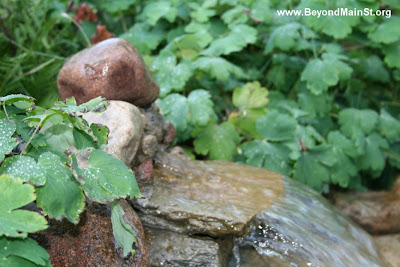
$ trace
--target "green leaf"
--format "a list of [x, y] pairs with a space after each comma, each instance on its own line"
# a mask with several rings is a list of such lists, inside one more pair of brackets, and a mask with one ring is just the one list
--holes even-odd
[[211, 119], [216, 119], [217, 117], [213, 109], [214, 103], [212, 102], [210, 93], [207, 91], [202, 89], [198, 89], [191, 92], [187, 98], [190, 115], [189, 116], [189, 120], [193, 125], [198, 126], [206, 126]]
[[233, 103], [236, 107], [243, 108], [259, 108], [265, 106], [268, 102], [268, 90], [260, 85], [260, 83], [256, 81], [256, 82], [247, 83], [241, 87], [235, 88], [232, 99]]
[[158, 27], [152, 27], [147, 23], [137, 23], [132, 27], [130, 28], [128, 32], [121, 35], [119, 37], [127, 40], [133, 44], [143, 56], [151, 53], [162, 41], [165, 37], [165, 33]]
[[80, 214], [84, 208], [84, 196], [82, 190], [75, 182], [71, 170], [67, 169], [59, 157], [51, 152], [47, 152], [40, 155], [38, 163], [44, 171], [43, 174], [46, 178], [46, 184], [42, 187], [37, 188], [37, 203], [38, 207], [42, 208], [45, 214], [55, 219], [60, 220], [65, 217], [72, 223], [77, 223]]
[[35, 212], [19, 209], [17, 209], [24, 206], [35, 200], [34, 187], [28, 184], [23, 184], [22, 180], [13, 180], [7, 175], [0, 175], [0, 236], [3, 235], [14, 237], [26, 237], [27, 233], [31, 233], [46, 229], [47, 227], [47, 222], [45, 218]]
[[237, 6], [224, 12], [221, 17], [225, 24], [229, 25], [234, 23], [235, 24], [242, 24], [246, 23], [248, 19], [248, 15], [246, 13], [247, 9], [245, 6], [241, 5], [237, 5]]
[[249, 44], [252, 44], [256, 42], [257, 34], [257, 30], [250, 26], [243, 24], [239, 24], [241, 25], [236, 25], [232, 26], [231, 31], [228, 35], [219, 39], [214, 40], [207, 49], [199, 53], [206, 56], [215, 57], [222, 55], [228, 55], [232, 53], [232, 52], [236, 52], [240, 51]]
[[375, 55], [373, 55], [361, 62], [364, 73], [364, 77], [373, 81], [382, 82], [384, 83], [389, 82], [390, 78], [389, 73], [385, 67], [381, 58]]
[[158, 1], [154, 2], [151, 2], [145, 6], [144, 11], [143, 9], [143, 14], [150, 25], [154, 26], [162, 17], [167, 19], [170, 23], [174, 22], [177, 14], [177, 10], [175, 7], [171, 6], [172, 2], [170, 1]]
[[75, 142], [74, 138], [73, 131], [75, 128], [71, 126], [73, 125], [63, 124], [60, 124], [52, 126], [44, 131], [44, 135], [46, 139], [47, 144], [51, 147], [51, 149], [58, 152], [63, 153], [72, 146], [75, 146]]
[[135, 251], [133, 248], [133, 244], [136, 243], [136, 231], [125, 221], [124, 216], [125, 212], [117, 201], [114, 201], [111, 205], [111, 219], [114, 237], [119, 246], [123, 249], [123, 256], [126, 257], [131, 253], [134, 255]]
[[30, 238], [22, 239], [17, 239], [9, 238], [2, 236], [0, 239], [0, 266], [15, 267], [21, 266], [26, 267], [44, 266], [48, 267], [51, 266], [49, 259], [49, 256], [46, 250], [42, 247], [34, 240]]
[[259, 118], [267, 113], [267, 109], [263, 108], [259, 108], [257, 109], [241, 109], [238, 111], [231, 112], [229, 116], [228, 121], [232, 123], [235, 127], [239, 129], [240, 133], [247, 136], [255, 138], [262, 138], [262, 137], [258, 132], [256, 128], [256, 123]]
[[375, 111], [368, 109], [360, 110], [352, 108], [347, 109], [343, 109], [339, 114], [339, 122], [341, 131], [348, 137], [352, 137], [360, 133], [369, 134], [376, 129], [378, 123], [378, 119], [379, 119], [378, 115]]
[[390, 148], [388, 142], [378, 134], [374, 132], [365, 138], [365, 151], [359, 160], [357, 160], [357, 163], [362, 170], [370, 170], [377, 173], [376, 174], [372, 173], [372, 176], [379, 176], [381, 172], [385, 166], [385, 156], [382, 149]]
[[90, 126], [90, 128], [94, 134], [97, 138], [97, 147], [100, 148], [108, 144], [109, 129], [106, 125], [96, 124], [97, 123], [92, 123]]
[[39, 186], [43, 186], [46, 182], [46, 176], [42, 173], [45, 173], [41, 166], [37, 164], [33, 158], [26, 156], [18, 155], [14, 155], [16, 156], [10, 157], [5, 159], [0, 168], [0, 173], [8, 174], [12, 179], [17, 179], [21, 180], [25, 182], [29, 182], [34, 185]]
[[89, 157], [89, 164], [87, 168], [80, 169], [77, 164], [76, 157], [72, 155], [74, 169], [79, 176], [79, 180], [82, 184], [85, 194], [94, 201], [101, 203], [107, 203], [119, 198], [124, 198], [128, 196], [132, 197], [141, 197], [139, 189], [134, 176], [130, 169], [122, 162], [116, 158], [100, 150], [94, 150]]
[[194, 147], [196, 153], [202, 155], [209, 155], [210, 160], [232, 160], [233, 156], [237, 155], [237, 145], [239, 144], [240, 140], [239, 136], [235, 130], [234, 126], [228, 122], [224, 122], [219, 125], [215, 124], [211, 124], [204, 128], [200, 128], [194, 131], [193, 134], [195, 136]]
[[206, 22], [208, 21], [210, 17], [214, 16], [216, 13], [216, 11], [207, 7], [206, 2], [202, 3], [204, 4], [200, 6], [199, 4], [195, 3], [191, 2], [193, 3], [189, 3], [190, 8], [194, 11], [190, 12], [190, 16], [198, 22]]
[[332, 144], [332, 153], [336, 159], [336, 163], [331, 169], [331, 182], [339, 185], [344, 188], [348, 187], [352, 179], [357, 175], [358, 171], [354, 161], [351, 157], [356, 155], [355, 151], [356, 149], [352, 141], [348, 139], [338, 131], [331, 131], [328, 136], [328, 144]]
[[331, 151], [331, 147], [327, 145], [321, 145], [312, 149], [302, 152], [300, 157], [294, 166], [294, 178], [312, 187], [317, 190], [321, 191], [323, 189], [324, 185], [329, 183], [330, 179], [330, 168], [335, 164], [337, 160], [334, 155]]
[[36, 100], [32, 97], [21, 94], [12, 94], [2, 97], [0, 97], [0, 105], [4, 105], [3, 104], [7, 105], [14, 104], [18, 102], [22, 101], [30, 103], [30, 107], [32, 107], [34, 104], [34, 100]]
[[399, 69], [400, 69], [400, 42], [397, 42], [383, 47], [383, 52], [385, 55], [385, 56], [384, 60], [389, 67], [395, 67]]
[[9, 153], [18, 143], [15, 139], [11, 137], [14, 133], [16, 129], [16, 128], [15, 124], [11, 123], [10, 121], [4, 120], [0, 120], [0, 162], [2, 162], [5, 157], [5, 154]]
[[379, 131], [381, 135], [392, 141], [399, 140], [400, 138], [400, 121], [395, 119], [392, 115], [382, 108], [380, 112], [379, 123]]
[[101, 112], [105, 111], [109, 104], [103, 97], [97, 97], [87, 102], [80, 105], [77, 105], [77, 103], [74, 97], [72, 97], [67, 99], [63, 102], [64, 101], [58, 101], [54, 103], [54, 107], [50, 109], [56, 111], [61, 111], [61, 112], [69, 115], [72, 113], [83, 112], [81, 113], [94, 112]]
[[256, 140], [243, 144], [241, 147], [244, 157], [246, 158], [245, 163], [251, 165], [264, 168], [287, 175], [291, 175], [291, 169], [288, 163], [289, 159], [288, 156], [290, 152], [289, 148], [282, 144], [277, 144], [264, 141], [260, 140]]
[[231, 74], [236, 75], [236, 78], [241, 78], [245, 77], [245, 76], [241, 68], [220, 57], [199, 57], [196, 61], [192, 63], [192, 67], [195, 69], [201, 70], [211, 75], [211, 77], [215, 78], [220, 81], [227, 81]]
[[341, 80], [345, 80], [350, 78], [352, 72], [352, 68], [342, 61], [346, 57], [334, 54], [326, 53], [322, 55], [322, 59], [313, 59], [309, 61], [301, 75], [301, 80], [307, 82], [307, 86], [310, 91], [315, 94], [318, 95], [327, 90], [331, 86], [335, 85]]
[[167, 121], [171, 122], [174, 126], [177, 132], [178, 136], [183, 134], [186, 130], [188, 126], [189, 122], [189, 117], [188, 115], [189, 109], [186, 97], [179, 94], [169, 94], [166, 98], [157, 101]]
[[112, 4], [106, 1], [102, 3], [100, 7], [105, 11], [111, 13], [116, 13], [127, 10], [132, 5], [136, 3], [136, 0], [113, 0]]
[[161, 52], [159, 56], [155, 59], [152, 65], [152, 68], [157, 71], [155, 77], [160, 87], [160, 96], [164, 97], [172, 91], [182, 91], [188, 79], [192, 76], [192, 72], [189, 64], [187, 61], [183, 61], [177, 64], [177, 58], [171, 51], [167, 50], [162, 52]]
[[294, 133], [295, 133], [297, 123], [296, 119], [286, 114], [282, 114], [275, 110], [272, 110], [263, 116], [258, 119], [256, 124], [257, 130], [261, 136], [263, 136], [266, 140], [271, 141], [285, 141], [293, 139], [295, 137]]
[[303, 110], [313, 115], [321, 115], [328, 114], [331, 110], [331, 98], [326, 92], [319, 95], [316, 95], [307, 90], [302, 90], [298, 95], [298, 101], [301, 108]]
[[398, 16], [393, 16], [389, 19], [386, 19], [373, 31], [368, 34], [368, 36], [373, 42], [388, 44], [393, 43], [400, 40], [400, 26], [399, 28], [400, 21], [400, 17]]

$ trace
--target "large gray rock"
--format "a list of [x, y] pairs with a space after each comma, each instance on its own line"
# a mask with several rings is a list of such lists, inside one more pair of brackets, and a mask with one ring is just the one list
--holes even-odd
[[106, 111], [102, 113], [87, 113], [83, 114], [83, 118], [87, 120], [89, 124], [93, 123], [97, 123], [105, 125], [109, 128], [110, 132], [109, 131], [108, 143], [104, 150], [107, 153], [121, 160], [129, 167], [131, 164], [137, 152], [142, 137], [145, 121], [138, 108], [131, 104], [123, 101], [110, 101], [110, 104]]
[[149, 228], [145, 229], [146, 237], [146, 241], [149, 247], [150, 261], [150, 266], [172, 266], [176, 267], [183, 266], [201, 267], [205, 266], [210, 267], [224, 267], [226, 266], [229, 253], [232, 248], [232, 238], [216, 239], [208, 237], [193, 237], [169, 231], [158, 230]]
[[400, 266], [400, 234], [394, 234], [392, 235], [388, 235], [378, 236], [374, 237], [375, 242], [381, 254], [384, 261], [391, 267], [396, 267]]
[[246, 227], [254, 216], [261, 211], [271, 206], [278, 196], [284, 194], [284, 189], [282, 181], [282, 175], [270, 172], [264, 169], [228, 162], [212, 162], [189, 161], [160, 151], [156, 157], [156, 167], [154, 171], [154, 184], [143, 188], [142, 192], [146, 198], [135, 200], [134, 206], [137, 211], [144, 225], [155, 228], [169, 229], [176, 232], [207, 235], [215, 237], [231, 235], [239, 236], [244, 234]]
[[83, 50], [71, 57], [63, 66], [58, 75], [57, 81], [59, 93], [63, 99], [74, 96], [79, 104], [86, 102], [95, 97], [102, 96], [110, 100], [121, 100], [126, 101], [138, 106], [144, 106], [154, 101], [159, 96], [159, 87], [152, 79], [138, 51], [126, 40], [116, 38], [112, 38], [101, 42], [89, 48]]

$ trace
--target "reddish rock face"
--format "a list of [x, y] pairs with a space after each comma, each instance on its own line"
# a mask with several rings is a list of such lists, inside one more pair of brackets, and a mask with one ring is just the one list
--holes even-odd
[[74, 96], [79, 104], [86, 102], [98, 96], [102, 96], [109, 100], [121, 100], [132, 103], [137, 106], [144, 106], [154, 101], [159, 96], [159, 87], [152, 79], [146, 68], [138, 51], [128, 41], [116, 38], [112, 38], [99, 43], [92, 47], [85, 49], [71, 57], [64, 65], [60, 71], [57, 80], [59, 93], [63, 99]]

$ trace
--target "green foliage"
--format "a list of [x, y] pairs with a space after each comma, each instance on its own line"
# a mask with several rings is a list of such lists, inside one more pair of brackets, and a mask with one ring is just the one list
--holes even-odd
[[[23, 95], [11, 95], [0, 98], [3, 109], [0, 113], [0, 136], [2, 150], [0, 152], [0, 216], [0, 266], [50, 266], [47, 253], [31, 239], [17, 239], [27, 237], [27, 233], [33, 233], [47, 228], [47, 222], [45, 217], [36, 212], [20, 208], [29, 204], [35, 209], [40, 208], [46, 217], [58, 220], [65, 218], [73, 223], [77, 223], [85, 205], [85, 195], [94, 201], [101, 203], [109, 203], [120, 198], [141, 196], [135, 177], [124, 163], [98, 149], [107, 144], [108, 127], [95, 124], [90, 125], [77, 113], [94, 112], [103, 112], [109, 104], [100, 97], [78, 106], [74, 98], [69, 98], [65, 102], [57, 101], [49, 110], [34, 105], [34, 99]], [[123, 249], [130, 242], [131, 247], [135, 239], [126, 239], [123, 244]], [[87, 167], [78, 167], [86, 164], [83, 155], [88, 155]], [[6, 239], [2, 235], [11, 237]], [[9, 244], [9, 249], [4, 251]]]
[[120, 204], [115, 200], [111, 205], [111, 218], [113, 229], [114, 238], [117, 242], [122, 249], [123, 247], [123, 254], [126, 258], [131, 252], [131, 257], [134, 257], [135, 251], [133, 248], [133, 244], [136, 243], [136, 233], [134, 229], [125, 221], [124, 216], [125, 213]]
[[[218, 159], [231, 159], [281, 172], [303, 181], [319, 190], [328, 191], [331, 184], [346, 188], [365, 189], [383, 177], [382, 173], [393, 175], [400, 166], [400, 103], [399, 99], [400, 71], [400, 59], [399, 4], [393, 0], [375, 1], [351, 0], [331, 1], [309, 0], [288, 1], [202, 0], [157, 1], [119, 0], [112, 3], [102, 0], [89, 0], [88, 4], [98, 11], [98, 23], [106, 24], [116, 35], [129, 41], [137, 47], [161, 88], [159, 103], [164, 116], [177, 128], [177, 144], [184, 144], [189, 153], [201, 158]], [[85, 46], [84, 35], [90, 36], [95, 26], [93, 22], [82, 23], [82, 30], [75, 28], [69, 20], [59, 15], [66, 9], [67, 1], [36, 1], [32, 8], [38, 15], [33, 19], [21, 7], [23, 1], [7, 1], [13, 10], [23, 10], [19, 16], [15, 11], [5, 23], [19, 47], [14, 55], [7, 34], [0, 33], [0, 42], [5, 52], [0, 64], [0, 71], [3, 78], [2, 93], [27, 91], [33, 96], [38, 95], [38, 88], [55, 88], [43, 86], [49, 79], [55, 80], [55, 71], [66, 57]], [[16, 122], [16, 129], [2, 121], [0, 126], [9, 129], [9, 134], [1, 137], [0, 155], [9, 155], [17, 143], [15, 131], [26, 141], [33, 126], [41, 125], [46, 131], [40, 131], [32, 138], [27, 156], [38, 158], [36, 151], [52, 149], [60, 153], [71, 145], [80, 150], [90, 148], [99, 149], [105, 142], [106, 132], [84, 124], [77, 118], [66, 118], [66, 109], [60, 106], [56, 109], [32, 113], [27, 121], [10, 111]], [[275, 10], [291, 9], [334, 10], [345, 7], [349, 10], [384, 9], [392, 11], [391, 16], [279, 16]], [[16, 98], [14, 107], [28, 109], [32, 100]], [[25, 181], [35, 184], [34, 178], [25, 178]], [[46, 16], [53, 18], [48, 23], [44, 23]], [[45, 25], [39, 32], [36, 25]], [[46, 95], [52, 96], [55, 92], [46, 91]], [[71, 122], [70, 126], [64, 125], [63, 120]], [[27, 43], [32, 43], [32, 47], [25, 47]]]

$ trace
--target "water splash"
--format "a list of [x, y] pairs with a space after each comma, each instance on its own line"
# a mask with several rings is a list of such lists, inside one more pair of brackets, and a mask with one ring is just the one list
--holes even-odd
[[[347, 219], [334, 207], [316, 192], [294, 180], [284, 177], [285, 195], [279, 198], [272, 207], [258, 214], [250, 226], [251, 231], [248, 235], [235, 239], [240, 247], [240, 267], [259, 265], [258, 266], [341, 266], [386, 266], [380, 259], [368, 234]], [[229, 266], [236, 266], [237, 259], [231, 258]], [[261, 265], [268, 261], [271, 265]]]

